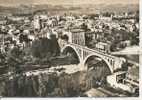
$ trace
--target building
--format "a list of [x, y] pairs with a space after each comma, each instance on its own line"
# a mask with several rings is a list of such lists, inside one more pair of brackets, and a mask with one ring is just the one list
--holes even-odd
[[68, 35], [69, 37], [69, 41], [70, 43], [74, 43], [80, 45], [85, 46], [85, 34], [84, 30], [78, 29], [74, 29], [70, 30]]
[[5, 25], [7, 22], [7, 20], [0, 20], [0, 25]]
[[108, 84], [114, 88], [123, 90], [131, 93], [135, 93], [138, 89], [138, 85], [136, 83], [135, 85], [133, 81], [133, 85], [131, 81], [127, 81], [126, 78], [126, 74], [128, 74], [124, 71], [120, 71], [120, 72], [113, 73], [112, 75], [108, 76], [107, 75], [107, 80]]
[[34, 16], [34, 22], [33, 23], [35, 31], [36, 29], [39, 30], [41, 28], [40, 23], [40, 19], [38, 15]]
[[110, 51], [110, 44], [108, 43], [99, 42], [95, 45], [96, 49], [100, 49], [98, 50], [109, 53]]
[[99, 18], [101, 20], [108, 21], [112, 21], [112, 15], [110, 16], [109, 17], [100, 15]]

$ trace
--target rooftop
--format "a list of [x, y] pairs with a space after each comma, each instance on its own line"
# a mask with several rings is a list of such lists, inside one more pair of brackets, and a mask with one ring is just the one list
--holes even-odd
[[80, 32], [84, 32], [84, 30], [78, 28], [76, 29], [71, 29], [70, 31], [74, 33]]

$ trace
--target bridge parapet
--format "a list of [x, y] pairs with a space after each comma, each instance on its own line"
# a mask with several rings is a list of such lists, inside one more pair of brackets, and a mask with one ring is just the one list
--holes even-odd
[[90, 48], [78, 45], [76, 44], [70, 43], [67, 45], [72, 45], [73, 46], [77, 49], [82, 49], [85, 53], [85, 51], [88, 52], [90, 53], [88, 54], [93, 53], [94, 53], [94, 52], [106, 57], [109, 57], [111, 59], [116, 59], [120, 57], [113, 56], [109, 54], [102, 52], [92, 49], [90, 49]]

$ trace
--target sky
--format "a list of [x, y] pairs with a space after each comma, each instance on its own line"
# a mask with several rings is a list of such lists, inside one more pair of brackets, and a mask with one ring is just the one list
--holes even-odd
[[11, 6], [13, 6], [23, 4], [45, 4], [60, 5], [68, 5], [75, 4], [73, 5], [84, 4], [103, 4], [101, 3], [106, 4], [119, 4], [117, 3], [126, 4], [138, 4], [139, 0], [0, 0], [0, 5]]

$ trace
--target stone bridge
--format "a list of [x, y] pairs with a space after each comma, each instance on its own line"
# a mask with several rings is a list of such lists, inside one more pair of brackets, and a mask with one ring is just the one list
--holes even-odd
[[66, 50], [72, 49], [76, 54], [80, 63], [79, 62], [80, 66], [80, 69], [85, 70], [87, 70], [88, 69], [86, 65], [85, 64], [86, 62], [89, 58], [94, 56], [95, 57], [99, 58], [105, 62], [109, 68], [112, 74], [115, 70], [120, 69], [122, 68], [122, 64], [126, 61], [124, 58], [113, 56], [110, 54], [98, 51], [98, 50], [91, 49], [84, 46], [79, 45], [77, 44], [69, 43], [65, 43], [65, 44], [61, 46], [61, 51], [62, 53]]

